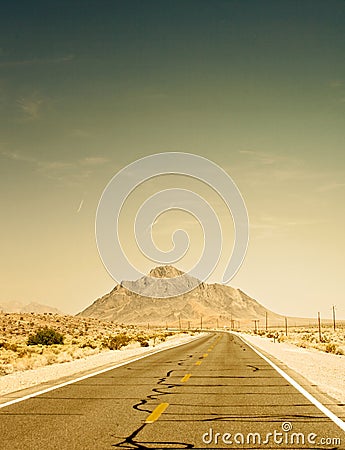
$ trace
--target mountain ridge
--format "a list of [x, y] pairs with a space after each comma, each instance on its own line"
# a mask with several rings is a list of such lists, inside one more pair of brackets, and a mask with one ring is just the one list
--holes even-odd
[[[267, 315], [277, 323], [282, 324], [284, 319], [281, 315], [272, 312], [241, 290], [229, 286], [216, 283], [208, 284], [186, 274], [173, 266], [157, 266], [150, 271], [148, 276], [144, 276], [136, 281], [123, 281], [117, 285], [107, 294], [97, 299], [77, 315], [88, 317], [93, 317], [104, 320], [110, 320], [126, 324], [146, 324], [175, 326], [180, 325], [182, 321], [192, 327], [198, 326], [202, 321], [205, 325], [216, 323], [220, 326], [227, 326], [236, 322], [245, 322], [252, 325], [254, 320], [266, 320]], [[179, 295], [166, 296], [167, 292], [174, 294], [176, 286], [180, 287], [181, 283], [186, 284], [191, 288], [189, 292]], [[153, 278], [158, 279], [158, 284], [154, 282]], [[139, 290], [143, 295], [136, 294]], [[164, 294], [159, 298], [160, 291]], [[153, 291], [154, 295], [150, 295]]]
[[64, 315], [64, 313], [58, 309], [54, 307], [44, 304], [39, 303], [34, 301], [28, 303], [24, 303], [19, 301], [0, 301], [0, 311], [7, 313], [38, 313], [36, 314], [50, 313]]

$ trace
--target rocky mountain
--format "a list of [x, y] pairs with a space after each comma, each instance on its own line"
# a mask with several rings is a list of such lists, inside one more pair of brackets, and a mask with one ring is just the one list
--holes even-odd
[[0, 304], [0, 312], [13, 313], [31, 313], [31, 312], [39, 314], [48, 313], [52, 313], [62, 315], [65, 314], [56, 308], [46, 305], [41, 304], [36, 302], [32, 302], [25, 304], [21, 302], [17, 301], [2, 301]]
[[129, 291], [138, 293], [142, 296], [153, 298], [163, 298], [176, 297], [182, 292], [189, 292], [200, 285], [200, 280], [189, 275], [179, 270], [172, 266], [160, 266], [151, 270], [148, 276], [145, 276], [135, 281], [122, 281], [121, 286], [128, 289]]
[[[136, 281], [124, 281], [118, 285], [109, 293], [98, 299], [91, 305], [78, 314], [82, 316], [91, 317], [128, 324], [144, 324], [177, 326], [181, 323], [182, 327], [190, 326], [195, 327], [201, 325], [201, 320], [204, 326], [230, 326], [232, 321], [233, 326], [253, 325], [253, 320], [260, 320], [260, 326], [265, 323], [266, 312], [272, 324], [282, 325], [284, 318], [268, 310], [254, 299], [249, 296], [242, 291], [225, 285], [201, 283], [196, 279], [180, 271], [172, 266], [160, 266], [150, 271], [149, 276], [145, 276]], [[173, 295], [177, 291], [173, 281], [186, 284], [193, 289], [189, 292], [182, 295], [167, 297], [167, 292]], [[162, 297], [157, 299], [157, 289], [161, 289]], [[139, 287], [144, 296], [136, 294], [133, 290], [138, 292]]]

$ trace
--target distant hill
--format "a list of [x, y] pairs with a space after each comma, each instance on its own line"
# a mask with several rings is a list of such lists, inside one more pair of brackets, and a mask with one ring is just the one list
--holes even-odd
[[25, 304], [21, 302], [17, 301], [5, 301], [7, 302], [2, 301], [0, 304], [0, 311], [10, 313], [31, 313], [31, 312], [39, 314], [48, 313], [53, 313], [62, 315], [65, 314], [56, 308], [46, 305], [41, 304], [36, 302], [32, 302]]
[[[201, 320], [205, 326], [215, 326], [218, 321], [218, 326], [230, 326], [232, 320], [234, 326], [247, 324], [253, 327], [253, 320], [260, 320], [260, 326], [264, 324], [266, 313], [272, 323], [281, 325], [284, 321], [284, 317], [269, 310], [239, 289], [224, 285], [203, 283], [171, 266], [161, 266], [151, 270], [150, 274], [135, 281], [124, 281], [118, 285], [109, 293], [98, 299], [95, 302], [77, 315], [98, 318], [102, 320], [110, 320], [126, 324], [145, 324], [177, 326], [181, 322], [182, 327], [186, 327], [189, 321], [191, 327], [200, 326]], [[162, 297], [166, 296], [167, 292], [174, 296], [173, 277], [181, 277], [176, 283], [185, 283], [193, 289], [189, 292], [179, 296], [163, 298], [153, 298], [160, 294], [156, 291], [161, 288]], [[145, 297], [132, 292], [131, 288], [137, 291], [144, 292]], [[159, 279], [158, 284], [151, 277]]]

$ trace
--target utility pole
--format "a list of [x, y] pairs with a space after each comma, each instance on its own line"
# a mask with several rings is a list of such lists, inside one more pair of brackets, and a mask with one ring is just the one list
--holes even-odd
[[148, 322], [147, 327], [149, 331], [150, 328], [150, 324]]
[[258, 326], [259, 320], [258, 319], [255, 319], [253, 320], [254, 324], [254, 332], [256, 335], [258, 330]]
[[233, 323], [232, 314], [231, 312], [230, 319], [230, 329], [232, 332], [233, 327]]
[[267, 333], [268, 327], [268, 314], [266, 310], [265, 315], [265, 329]]
[[322, 342], [321, 326], [321, 321], [320, 312], [318, 312], [318, 321], [319, 337], [319, 341]]
[[217, 330], [219, 327], [219, 321], [217, 317]]
[[335, 305], [332, 306], [333, 318], [333, 328], [335, 332], [336, 329], [336, 320], [335, 309]]
[[188, 321], [188, 329], [190, 329], [190, 321]]
[[288, 321], [286, 316], [285, 319], [285, 335], [288, 336]]
[[200, 328], [202, 331], [203, 325], [203, 317], [201, 314], [200, 323]]

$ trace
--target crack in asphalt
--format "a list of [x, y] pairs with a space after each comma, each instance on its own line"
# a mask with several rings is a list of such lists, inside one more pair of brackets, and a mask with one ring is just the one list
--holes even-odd
[[[283, 416], [279, 413], [273, 414], [258, 413], [252, 414], [222, 414], [217, 411], [211, 411], [206, 415], [202, 413], [178, 413], [183, 416], [183, 422], [190, 422], [209, 423], [220, 422], [251, 423], [260, 420], [263, 422], [276, 423], [281, 423], [282, 420], [292, 420], [303, 423], [306, 419], [311, 423], [318, 424], [328, 422], [327, 418], [322, 415], [305, 413], [299, 414], [288, 414]], [[112, 438], [122, 440], [111, 446], [116, 448], [137, 449], [151, 449], [178, 448], [195, 449], [196, 447], [193, 443], [173, 441], [144, 441], [140, 439], [139, 434], [151, 423], [143, 423], [130, 434], [126, 437], [111, 435]], [[157, 380], [156, 386], [151, 389], [151, 393], [131, 407], [140, 412], [152, 413], [151, 407], [149, 410], [148, 403], [152, 401], [157, 402], [160, 396], [172, 394], [179, 395], [186, 394], [186, 389], [178, 393], [179, 389], [171, 390], [174, 388], [179, 388], [182, 386], [180, 382], [172, 382], [170, 377], [177, 370], [171, 369], [163, 376]], [[251, 376], [215, 376], [210, 375], [210, 378], [223, 378], [230, 381], [232, 379], [252, 379], [265, 381], [266, 379], [272, 381], [272, 376], [260, 376], [266, 368], [261, 369], [259, 365], [246, 364], [247, 370], [256, 373]], [[242, 386], [243, 388], [252, 386], [256, 388], [266, 387], [280, 388], [285, 386], [289, 386], [289, 383], [282, 383], [276, 384], [271, 382], [268, 385], [264, 384], [258, 386], [248, 383]], [[165, 415], [164, 421], [170, 424], [180, 422], [175, 417], [175, 413], [167, 411]], [[202, 385], [203, 390], [207, 387], [211, 388], [228, 386], [228, 384], [217, 383]], [[189, 355], [177, 362], [170, 361], [178, 366], [183, 366], [193, 355]], [[221, 393], [209, 391], [203, 393], [206, 395], [210, 394], [216, 397], [224, 396], [224, 392]], [[232, 393], [232, 395], [259, 395], [260, 392], [247, 393]], [[304, 404], [285, 405], [290, 407], [307, 406]], [[335, 450], [340, 447], [327, 447], [331, 450]], [[236, 343], [242, 350], [246, 350], [242, 345]], [[176, 405], [180, 406], [180, 403], [170, 403], [171, 406]], [[314, 449], [321, 449], [317, 446], [307, 448]], [[245, 447], [248, 449], [256, 449], [259, 447]], [[279, 405], [274, 404], [270, 405], [264, 405], [274, 407]], [[196, 405], [189, 404], [189, 406], [203, 406], [198, 404]], [[204, 378], [197, 376], [194, 378]], [[213, 407], [208, 404], [208, 408]], [[264, 447], [269, 449], [274, 447]], [[212, 368], [208, 371], [213, 372]], [[280, 395], [279, 392], [274, 395]], [[281, 395], [287, 395], [283, 392]]]
[[[135, 440], [137, 436], [148, 424], [145, 423], [141, 425], [129, 435], [120, 442], [112, 445], [112, 447], [136, 449], [148, 449], [153, 448], [157, 449], [162, 447], [162, 445], [168, 446], [177, 445], [181, 448], [194, 448], [193, 444], [181, 442], [149, 442], [141, 443]], [[173, 369], [166, 372], [164, 376], [158, 379], [157, 384], [162, 387], [151, 388], [153, 393], [148, 395], [132, 406], [132, 408], [138, 411], [150, 413], [153, 411], [142, 407], [147, 404], [150, 400], [157, 400], [159, 396], [173, 394], [165, 390], [180, 386], [180, 383], [166, 383], [167, 379], [171, 376], [174, 371]], [[177, 365], [182, 366], [188, 359], [193, 357], [193, 355], [187, 355], [187, 357], [178, 361]], [[159, 447], [155, 446], [151, 446], [159, 443]], [[118, 436], [111, 435], [113, 438]]]
[[[161, 445], [170, 446], [166, 448], [172, 448], [171, 445], [178, 445], [178, 448], [194, 448], [193, 444], [182, 442], [160, 442], [149, 441], [147, 442], [140, 442], [135, 440], [136, 436], [144, 429], [147, 424], [144, 423], [134, 431], [127, 437], [119, 443], [111, 445], [114, 447], [132, 449], [154, 449], [158, 450], [165, 447]], [[159, 446], [155, 445], [158, 444]]]

